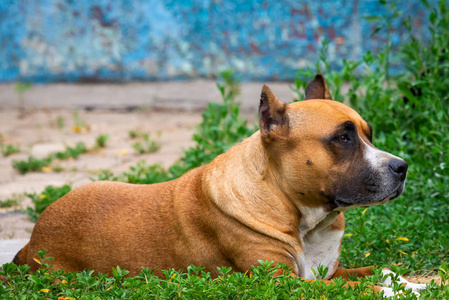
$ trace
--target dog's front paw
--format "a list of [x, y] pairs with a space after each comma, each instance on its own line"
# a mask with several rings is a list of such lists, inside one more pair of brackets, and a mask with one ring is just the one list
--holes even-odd
[[[383, 297], [387, 298], [396, 296], [395, 293], [393, 289], [389, 287], [384, 287], [381, 289], [383, 292]], [[418, 290], [413, 290], [412, 288], [414, 294], [418, 296], [419, 299], [419, 294]], [[396, 294], [400, 294], [401, 293], [396, 293]], [[421, 285], [420, 283], [419, 285]]]
[[425, 289], [427, 286], [426, 284], [422, 284], [412, 283], [407, 281], [406, 285], [406, 289], [410, 289], [414, 292], [418, 292]]
[[387, 269], [383, 269], [382, 272], [384, 276], [384, 280], [381, 283], [389, 287], [385, 287], [381, 290], [384, 290], [384, 295], [388, 297], [394, 295], [393, 291], [390, 287], [392, 284], [392, 278], [396, 278], [396, 275], [397, 277], [397, 281], [395, 281], [404, 285], [405, 289], [411, 289], [413, 293], [418, 294], [419, 294], [419, 291], [423, 290], [426, 288], [426, 284], [422, 284], [414, 283], [410, 282], [401, 276], [397, 276], [395, 273]]
[[387, 287], [383, 287], [382, 289], [383, 293], [383, 297], [387, 298], [388, 297], [392, 297], [394, 296], [394, 292], [392, 288]]

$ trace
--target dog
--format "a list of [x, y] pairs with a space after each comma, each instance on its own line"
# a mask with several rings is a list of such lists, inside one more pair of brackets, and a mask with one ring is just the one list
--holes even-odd
[[[48, 250], [48, 255], [54, 257], [53, 268], [72, 272], [86, 269], [107, 273], [117, 265], [136, 276], [143, 267], [153, 268], [159, 277], [164, 269], [186, 270], [189, 265], [200, 265], [213, 276], [218, 276], [217, 266], [232, 267], [232, 271], [245, 272], [260, 260], [286, 264], [292, 267], [293, 274], [306, 280], [313, 280], [314, 276], [311, 270], [321, 264], [329, 270], [323, 281], [330, 284], [330, 279], [340, 276], [348, 280], [351, 274], [363, 277], [372, 275], [372, 268], [338, 269], [340, 249], [344, 230], [344, 212], [351, 208], [379, 205], [399, 196], [403, 191], [408, 165], [404, 160], [374, 147], [372, 143], [372, 128], [357, 112], [342, 103], [332, 100], [324, 77], [319, 72], [305, 88], [305, 101], [288, 104], [282, 103], [265, 84], [262, 89], [259, 110], [259, 131], [204, 166], [199, 167], [172, 181], [148, 185], [141, 185], [102, 181], [93, 182], [72, 191], [48, 207], [37, 221], [28, 244], [18, 252], [13, 262], [19, 265], [28, 264], [34, 272], [40, 267], [34, 259], [38, 250]], [[405, 286], [417, 292], [426, 285], [411, 283], [400, 277]], [[393, 296], [392, 288], [375, 286], [374, 290]], [[392, 273], [385, 268], [383, 274]], [[351, 286], [358, 282], [348, 281]]]

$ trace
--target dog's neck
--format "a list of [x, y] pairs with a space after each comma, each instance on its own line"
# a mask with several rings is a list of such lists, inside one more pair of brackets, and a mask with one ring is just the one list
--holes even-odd
[[307, 207], [305, 206], [300, 209], [301, 213], [301, 220], [300, 225], [298, 228], [299, 233], [302, 238], [309, 234], [312, 234], [330, 226], [336, 219], [340, 212], [334, 211], [329, 212], [325, 208], [321, 207]]
[[206, 166], [203, 178], [203, 184], [208, 185], [205, 191], [210, 191], [209, 198], [212, 203], [222, 211], [251, 229], [285, 242], [292, 243], [292, 233], [296, 232], [300, 222], [298, 210], [285, 196], [280, 190], [264, 177], [264, 173], [267, 162], [266, 154], [261, 143], [259, 131], [246, 140], [230, 149], [225, 153], [217, 157], [213, 162]]

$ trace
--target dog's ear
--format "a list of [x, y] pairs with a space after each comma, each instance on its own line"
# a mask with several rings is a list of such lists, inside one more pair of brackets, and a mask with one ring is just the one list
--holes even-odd
[[267, 85], [263, 85], [261, 93], [259, 109], [259, 120], [260, 130], [262, 138], [265, 142], [270, 142], [278, 136], [285, 134], [285, 129], [288, 128], [288, 121], [287, 117], [285, 113], [286, 108], [286, 104], [278, 99], [277, 97], [271, 90]]
[[308, 83], [305, 89], [305, 100], [314, 99], [324, 99], [331, 100], [331, 96], [328, 90], [327, 84], [324, 77], [321, 73], [317, 73], [315, 77], [312, 81]]

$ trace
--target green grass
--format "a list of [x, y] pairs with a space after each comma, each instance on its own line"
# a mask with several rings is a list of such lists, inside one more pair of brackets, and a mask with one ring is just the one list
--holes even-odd
[[[57, 159], [64, 160], [71, 158], [76, 159], [82, 154], [87, 152], [87, 148], [84, 142], [79, 142], [74, 147], [66, 146], [65, 151], [55, 152], [57, 153], [52, 153], [46, 157], [39, 159], [30, 155], [27, 160], [13, 160], [12, 165], [14, 169], [18, 170], [21, 175], [25, 174], [29, 172], [38, 172], [43, 171], [43, 168], [50, 166], [55, 158]], [[55, 169], [56, 171], [61, 170], [60, 166], [56, 166]]]
[[19, 110], [19, 118], [21, 118], [25, 117], [26, 111], [24, 93], [32, 87], [32, 84], [29, 82], [16, 82], [15, 85], [14, 91], [15, 91], [19, 98], [18, 104]]
[[13, 168], [18, 170], [21, 175], [25, 174], [28, 172], [35, 172], [42, 171], [42, 168], [46, 167], [50, 165], [53, 159], [51, 157], [47, 157], [42, 159], [39, 159], [33, 156], [29, 156], [27, 160], [13, 160], [12, 164]]
[[[397, 53], [383, 53], [375, 56], [370, 53], [366, 53], [363, 60], [358, 62], [345, 62], [341, 71], [332, 71], [326, 61], [326, 47], [323, 48], [322, 58], [316, 67], [325, 74], [333, 96], [337, 100], [348, 104], [359, 112], [374, 128], [374, 144], [379, 148], [404, 158], [410, 164], [405, 191], [400, 198], [382, 206], [370, 208], [363, 216], [362, 209], [349, 211], [346, 215], [346, 235], [342, 247], [341, 261], [349, 268], [362, 265], [402, 263], [401, 268], [405, 268], [408, 273], [436, 271], [442, 262], [447, 262], [449, 258], [449, 235], [443, 233], [449, 232], [449, 151], [449, 95], [446, 90], [449, 85], [449, 42], [446, 29], [449, 23], [449, 11], [446, 2], [442, 1], [438, 8], [431, 8], [431, 39], [429, 43], [423, 44], [413, 37], [413, 32], [410, 26], [411, 40], [401, 45]], [[392, 58], [400, 58], [404, 62], [406, 71], [395, 76], [386, 73], [385, 67]], [[293, 88], [298, 94], [298, 100], [307, 80], [316, 70], [301, 72]], [[349, 84], [350, 90], [345, 96], [339, 93], [344, 83]], [[387, 29], [389, 25], [382, 21], [378, 28]], [[356, 75], [355, 71], [363, 71], [360, 75]]]
[[88, 150], [86, 145], [82, 142], [78, 142], [74, 147], [66, 146], [65, 147], [65, 151], [57, 152], [54, 154], [49, 155], [58, 158], [56, 159], [65, 160], [71, 158], [75, 159], [79, 157], [82, 154], [87, 153]]
[[[18, 170], [21, 174], [25, 174], [29, 172], [39, 172], [44, 170], [42, 169], [51, 165], [54, 159], [65, 160], [71, 158], [76, 159], [82, 154], [87, 153], [88, 149], [84, 142], [78, 142], [74, 147], [66, 146], [64, 151], [49, 154], [47, 157], [41, 159], [31, 156], [29, 156], [27, 160], [13, 160], [12, 164], [13, 168]], [[55, 166], [52, 170], [56, 172], [60, 172], [64, 169], [59, 166]]]
[[135, 129], [128, 131], [128, 134], [129, 138], [134, 139], [141, 137], [143, 137], [146, 133], [137, 128], [138, 129]]
[[108, 140], [109, 139], [109, 135], [105, 134], [99, 134], [96, 139], [94, 148], [100, 149], [101, 148], [105, 148]]
[[56, 119], [56, 125], [59, 130], [61, 130], [65, 128], [65, 120], [63, 116], [59, 115], [58, 115]]
[[6, 157], [20, 152], [20, 148], [11, 144], [4, 144], [0, 142], [0, 149], [2, 153], [3, 156]]
[[73, 120], [74, 124], [72, 128], [72, 131], [75, 133], [86, 133], [90, 131], [90, 125], [85, 122], [79, 115], [79, 113], [80, 112], [77, 111], [73, 112]]
[[72, 190], [70, 185], [64, 185], [60, 187], [51, 186], [47, 186], [43, 192], [39, 194], [34, 193], [30, 193], [24, 194], [32, 200], [34, 207], [27, 207], [26, 211], [31, 221], [36, 222], [39, 217], [46, 208], [51, 204]]
[[9, 198], [11, 199], [1, 200], [0, 203], [0, 208], [10, 208], [18, 205], [19, 204], [19, 200], [16, 198]]
[[[45, 258], [45, 251], [39, 251], [40, 263], [42, 267], [38, 272], [27, 275], [30, 267], [11, 264], [4, 264], [1, 273], [8, 280], [9, 284], [0, 285], [0, 294], [3, 299], [368, 299], [382, 299], [381, 294], [374, 294], [369, 287], [382, 279], [381, 270], [376, 270], [374, 276], [366, 279], [361, 279], [361, 284], [353, 288], [344, 288], [345, 281], [341, 279], [334, 279], [334, 284], [326, 285], [319, 281], [306, 282], [291, 276], [288, 266], [274, 265], [270, 262], [259, 261], [260, 266], [252, 267], [250, 275], [241, 273], [232, 273], [230, 268], [218, 268], [221, 275], [217, 278], [213, 278], [200, 267], [189, 266], [186, 273], [173, 270], [163, 271], [165, 277], [159, 278], [154, 275], [152, 270], [144, 268], [137, 277], [125, 277], [129, 272], [118, 267], [112, 269], [111, 275], [101, 274], [94, 275], [93, 271], [85, 271], [77, 273], [66, 273], [61, 270], [52, 270], [51, 265], [51, 258]], [[432, 282], [427, 289], [421, 292], [420, 299], [447, 299], [449, 295], [449, 286], [439, 285]], [[393, 288], [398, 293], [402, 293], [401, 299], [417, 299], [416, 295], [412, 294], [410, 290], [405, 290], [402, 285], [395, 283]], [[279, 269], [283, 270], [284, 275], [275, 277], [272, 275]]]
[[150, 134], [148, 133], [143, 133], [140, 139], [140, 141], [134, 143], [133, 146], [137, 153], [142, 154], [149, 153], [153, 153], [159, 150], [161, 146], [159, 142], [156, 140], [150, 139]]

